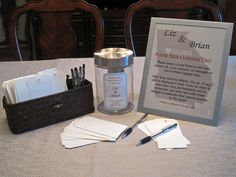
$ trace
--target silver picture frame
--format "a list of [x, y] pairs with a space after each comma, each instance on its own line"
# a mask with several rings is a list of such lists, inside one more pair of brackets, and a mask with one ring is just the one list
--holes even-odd
[[233, 27], [232, 23], [191, 20], [152, 17], [150, 26], [144, 67], [140, 93], [137, 111], [143, 112], [165, 117], [188, 121], [210, 125], [217, 126], [220, 113], [226, 71], [231, 41]]

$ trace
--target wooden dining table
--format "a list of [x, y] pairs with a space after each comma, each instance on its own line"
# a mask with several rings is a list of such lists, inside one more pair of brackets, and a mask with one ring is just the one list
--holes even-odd
[[[142, 146], [137, 147], [136, 144], [146, 135], [137, 128], [125, 139], [119, 139], [115, 142], [102, 142], [72, 149], [65, 149], [60, 140], [60, 134], [67, 125], [71, 123], [74, 119], [69, 120], [20, 134], [13, 134], [9, 128], [4, 108], [2, 102], [0, 104], [0, 176], [3, 177], [235, 177], [236, 175], [236, 56], [230, 56], [228, 60], [220, 117], [218, 121], [218, 126], [212, 126], [185, 121], [177, 120], [180, 126], [183, 134], [191, 143], [187, 148], [167, 150], [159, 149], [155, 141], [150, 142]], [[7, 80], [39, 72], [48, 68], [56, 68], [66, 73], [70, 74], [70, 68], [77, 67], [85, 63], [86, 69], [86, 78], [92, 82], [96, 107], [95, 70], [93, 58], [75, 58], [73, 59], [62, 59], [35, 61], [22, 61], [0, 62], [0, 83]], [[143, 114], [137, 111], [137, 106], [142, 78], [142, 74], [145, 61], [145, 57], [135, 57], [133, 66], [134, 78], [134, 108], [130, 113], [119, 115], [108, 115], [98, 112], [96, 108], [94, 113], [88, 115], [101, 119], [119, 123], [129, 126], [133, 125]], [[149, 115], [148, 120], [158, 118], [154, 115]], [[1, 91], [0, 96], [3, 97], [3, 92]]]

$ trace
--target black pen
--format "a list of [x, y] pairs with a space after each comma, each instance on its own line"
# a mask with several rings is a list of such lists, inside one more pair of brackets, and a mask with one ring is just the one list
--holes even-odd
[[75, 75], [75, 79], [76, 85], [75, 83], [77, 89], [80, 85], [79, 80], [78, 68], [76, 66], [74, 69]]
[[76, 83], [75, 78], [76, 77], [73, 69], [71, 69], [71, 73], [72, 79], [73, 89], [77, 88], [76, 87]]
[[79, 83], [81, 87], [83, 85], [82, 81], [83, 83], [82, 78], [82, 67], [80, 65], [79, 70]]
[[70, 77], [67, 73], [66, 78], [66, 82], [68, 90], [72, 89], [73, 87], [72, 83], [72, 79], [70, 79]]
[[143, 121], [146, 117], [148, 114], [147, 112], [146, 114], [145, 114], [141, 117], [142, 118], [138, 120], [133, 126], [128, 128], [122, 133], [121, 137], [122, 139], [128, 136], [139, 123], [143, 122]]
[[85, 82], [85, 64], [83, 64], [83, 69], [82, 74], [83, 72], [82, 78], [82, 82], [84, 86]]
[[170, 125], [162, 129], [161, 130], [161, 131], [156, 134], [152, 136], [148, 136], [140, 140], [140, 142], [135, 146], [138, 146], [146, 143], [150, 141], [154, 138], [160, 135], [168, 132], [172, 130], [177, 127], [177, 123]]

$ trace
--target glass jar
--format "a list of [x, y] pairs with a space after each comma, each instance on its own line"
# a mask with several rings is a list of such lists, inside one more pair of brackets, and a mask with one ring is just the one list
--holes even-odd
[[100, 112], [108, 114], [123, 114], [128, 112], [133, 109], [133, 100], [134, 96], [133, 91], [133, 51], [123, 48], [106, 48], [95, 52], [94, 54], [95, 68], [96, 88], [97, 104], [97, 108]]

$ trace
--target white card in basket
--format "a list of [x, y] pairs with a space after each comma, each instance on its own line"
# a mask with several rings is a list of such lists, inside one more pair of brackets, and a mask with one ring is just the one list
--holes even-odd
[[55, 68], [50, 68], [52, 69], [47, 69], [43, 71], [37, 73], [40, 75], [44, 75], [46, 74], [50, 76], [52, 80], [52, 84], [54, 91], [54, 93], [57, 93], [62, 92], [67, 90], [67, 88], [65, 80], [65, 73], [62, 73], [64, 72], [58, 70]]
[[50, 95], [54, 93], [53, 85], [52, 84], [52, 80], [50, 76], [46, 74], [44, 75], [36, 75], [27, 79], [27, 87], [29, 92], [30, 98], [31, 99], [33, 99], [42, 97]]

